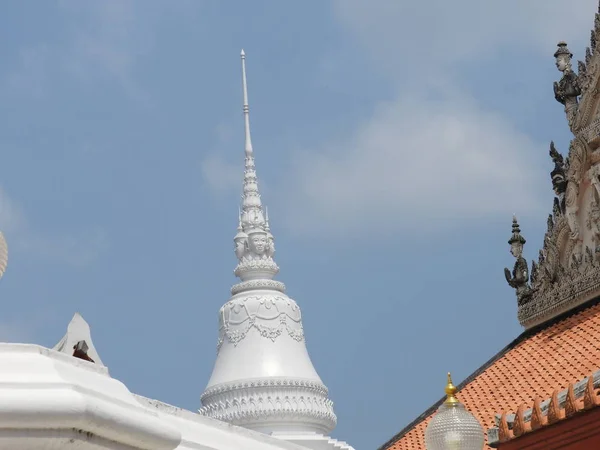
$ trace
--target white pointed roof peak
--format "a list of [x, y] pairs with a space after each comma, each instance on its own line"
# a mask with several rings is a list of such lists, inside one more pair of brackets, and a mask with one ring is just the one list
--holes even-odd
[[245, 53], [242, 49], [241, 55], [242, 65], [242, 74], [243, 96], [243, 108], [245, 124], [245, 150], [247, 155], [252, 153], [252, 145], [250, 132], [249, 111], [248, 91], [247, 86], [247, 81], [245, 59], [246, 61]]
[[87, 360], [101, 366], [104, 366], [96, 350], [91, 337], [91, 331], [89, 325], [81, 315], [77, 311], [68, 326], [66, 334], [53, 349], [53, 350], [83, 359]]

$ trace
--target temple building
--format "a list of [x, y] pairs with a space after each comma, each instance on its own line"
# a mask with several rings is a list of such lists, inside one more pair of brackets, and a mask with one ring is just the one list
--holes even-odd
[[[508, 243], [515, 261], [512, 270], [504, 269], [508, 285], [514, 289], [518, 306], [518, 319], [524, 330], [522, 334], [486, 362], [452, 391], [486, 432], [484, 448], [499, 448], [503, 450], [530, 449], [600, 449], [599, 419], [600, 357], [600, 8], [591, 35], [591, 43], [574, 71], [571, 51], [565, 42], [560, 42], [554, 56], [562, 78], [554, 84], [555, 99], [562, 104], [573, 137], [564, 155], [550, 142], [549, 151], [554, 167], [549, 177], [555, 196], [547, 222], [547, 228], [538, 258], [530, 263], [522, 256], [526, 240], [515, 216], [512, 222], [512, 230]], [[442, 399], [419, 416], [382, 446], [380, 450], [433, 450], [430, 444], [426, 444], [426, 429], [431, 436], [436, 414], [443, 412], [448, 399]], [[442, 445], [435, 448], [463, 448]]]
[[[133, 394], [122, 382], [111, 377], [93, 343], [89, 326], [79, 314], [75, 314], [64, 336], [53, 349], [30, 344], [0, 343], [0, 449], [21, 450], [47, 450], [68, 448], [75, 450], [173, 450], [195, 449], [236, 450], [250, 449], [273, 450], [354, 450], [350, 445], [329, 437], [337, 422], [329, 392], [311, 362], [305, 343], [301, 312], [297, 303], [285, 294], [285, 284], [273, 279], [279, 270], [274, 258], [275, 246], [268, 215], [259, 192], [253, 147], [251, 142], [245, 55], [242, 50], [243, 107], [245, 136], [245, 160], [242, 201], [237, 232], [234, 238], [234, 250], [238, 263], [234, 273], [241, 280], [231, 288], [231, 297], [219, 311], [219, 340], [213, 373], [200, 399], [199, 411], [192, 412]], [[0, 232], [0, 277], [4, 275], [9, 258], [5, 238]]]

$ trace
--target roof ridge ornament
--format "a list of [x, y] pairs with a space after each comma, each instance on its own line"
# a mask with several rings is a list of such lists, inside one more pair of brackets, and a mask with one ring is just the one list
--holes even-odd
[[484, 432], [480, 423], [465, 407], [455, 396], [457, 389], [452, 382], [451, 376], [449, 372], [447, 375], [448, 379], [445, 389], [447, 399], [442, 404], [429, 422], [425, 430], [425, 445], [428, 450], [441, 450], [450, 449], [473, 450], [482, 450], [484, 443]]
[[89, 325], [79, 313], [75, 313], [71, 321], [68, 326], [67, 331], [63, 338], [54, 346], [53, 350], [73, 356], [99, 365], [104, 366], [93, 343]]
[[[600, 3], [594, 19], [594, 26], [590, 33], [589, 46], [585, 48], [585, 57], [577, 62], [577, 75], [571, 67], [572, 54], [567, 47], [566, 43], [562, 41], [558, 44], [558, 49], [555, 53], [557, 67], [563, 74], [562, 79], [555, 84], [555, 98], [564, 105], [570, 129], [575, 134], [589, 134], [588, 127], [598, 123], [597, 109], [598, 99], [600, 93], [596, 88], [600, 75], [600, 57], [598, 53], [600, 40]], [[596, 130], [599, 126], [593, 126]]]
[[551, 140], [549, 154], [554, 164], [554, 168], [550, 174], [552, 182], [553, 190], [558, 200], [558, 206], [561, 212], [565, 213], [565, 194], [567, 185], [566, 172], [566, 165], [563, 156], [557, 150], [553, 141]]
[[566, 114], [570, 129], [573, 131], [575, 130], [575, 122], [578, 110], [578, 97], [581, 93], [581, 89], [578, 80], [578, 75], [572, 70], [572, 59], [573, 55], [568, 48], [566, 42], [561, 41], [557, 44], [558, 48], [554, 54], [557, 69], [563, 74], [561, 78], [558, 82], [554, 82], [554, 89], [555, 99], [559, 102], [564, 105]]
[[[519, 305], [525, 304], [530, 300], [532, 293], [531, 287], [529, 284], [529, 270], [527, 261], [523, 257], [523, 247], [526, 242], [525, 238], [520, 233], [520, 228], [516, 216], [513, 214], [512, 229], [512, 234], [508, 242], [510, 246], [510, 252], [516, 260], [512, 273], [508, 268], [504, 268], [505, 277], [509, 285], [516, 290], [517, 297]], [[535, 270], [537, 273], [537, 266]]]
[[270, 280], [278, 273], [279, 269], [273, 258], [275, 250], [274, 238], [271, 232], [267, 217], [264, 211], [258, 186], [253, 147], [251, 138], [246, 67], [246, 55], [243, 49], [241, 53], [242, 73], [243, 106], [245, 137], [245, 161], [241, 208], [239, 212], [239, 221], [237, 233], [234, 239], [234, 249], [238, 260], [238, 264], [234, 272], [243, 282], [256, 279]]
[[458, 399], [456, 398], [456, 394], [458, 390], [455, 385], [454, 386], [452, 379], [451, 374], [449, 371], [447, 374], [447, 384], [445, 388], [445, 392], [447, 397], [444, 404], [451, 405], [459, 403]]
[[[532, 261], [530, 276], [528, 280], [527, 261], [521, 256], [524, 243], [517, 223], [513, 223], [513, 234], [509, 242], [513, 255], [517, 259], [512, 273], [505, 268], [506, 281], [516, 290], [518, 303], [518, 315], [520, 323], [527, 328], [540, 324], [593, 298], [600, 295], [600, 146], [584, 139], [577, 137], [570, 142], [568, 157], [564, 157], [557, 149], [554, 142], [550, 143], [549, 155], [554, 165], [550, 175], [554, 192], [553, 211], [547, 218], [547, 228], [537, 261]], [[566, 54], [566, 45], [559, 49]], [[600, 136], [600, 129], [596, 135]]]

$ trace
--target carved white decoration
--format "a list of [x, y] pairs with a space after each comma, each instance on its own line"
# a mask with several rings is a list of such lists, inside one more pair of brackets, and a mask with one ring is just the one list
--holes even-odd
[[252, 290], [265, 289], [277, 291], [284, 293], [286, 289], [284, 283], [274, 280], [269, 280], [260, 279], [256, 280], [253, 280], [242, 282], [232, 286], [231, 290], [231, 294], [235, 295], [241, 292]]
[[5, 238], [1, 231], [0, 233], [0, 278], [3, 276], [6, 270], [8, 262], [8, 246]]
[[235, 346], [243, 339], [252, 328], [256, 329], [262, 336], [274, 341], [278, 337], [285, 331], [293, 339], [299, 342], [304, 339], [300, 308], [291, 298], [284, 296], [264, 295], [235, 298], [226, 303], [220, 310], [220, 332], [218, 349], [226, 339]]
[[273, 258], [275, 251], [274, 237], [271, 233], [267, 214], [263, 210], [261, 198], [259, 191], [250, 128], [248, 95], [244, 52], [242, 52], [243, 107], [245, 136], [245, 157], [244, 176], [241, 208], [239, 212], [238, 229], [234, 241], [234, 249], [239, 261], [234, 273], [244, 281], [259, 278], [265, 278], [270, 279], [278, 273], [279, 269]]
[[206, 391], [201, 398], [204, 406], [199, 413], [224, 421], [262, 431], [266, 431], [261, 425], [261, 421], [268, 422], [270, 427], [279, 422], [284, 430], [288, 422], [300, 422], [308, 425], [307, 430], [313, 431], [317, 429], [322, 433], [327, 433], [335, 427], [337, 419], [333, 409], [333, 403], [327, 397], [328, 392], [324, 385], [299, 379], [260, 379], [239, 383], [232, 383], [219, 386]]
[[203, 406], [200, 410], [201, 414], [270, 434], [275, 431], [287, 433], [311, 433], [321, 437], [335, 427], [336, 421], [332, 403], [324, 386], [311, 361], [305, 343], [301, 311], [296, 302], [285, 294], [285, 285], [273, 279], [280, 269], [274, 261], [275, 245], [267, 211], [263, 208], [258, 186], [254, 155], [251, 139], [245, 61], [245, 55], [242, 51], [242, 76], [245, 141], [245, 163], [241, 207], [239, 211], [237, 232], [234, 238], [234, 249], [238, 262], [234, 273], [242, 280], [231, 288], [232, 297], [221, 309], [219, 315], [219, 336], [216, 362], [206, 389], [201, 398]]

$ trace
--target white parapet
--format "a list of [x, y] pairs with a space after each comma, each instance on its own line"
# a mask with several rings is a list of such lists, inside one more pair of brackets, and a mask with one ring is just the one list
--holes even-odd
[[175, 450], [181, 441], [180, 432], [159, 418], [156, 413], [141, 406], [122, 383], [110, 377], [105, 367], [36, 345], [24, 344], [0, 344], [0, 442], [0, 448], [14, 450], [52, 450], [66, 448], [81, 450], [109, 449], [114, 450]]

